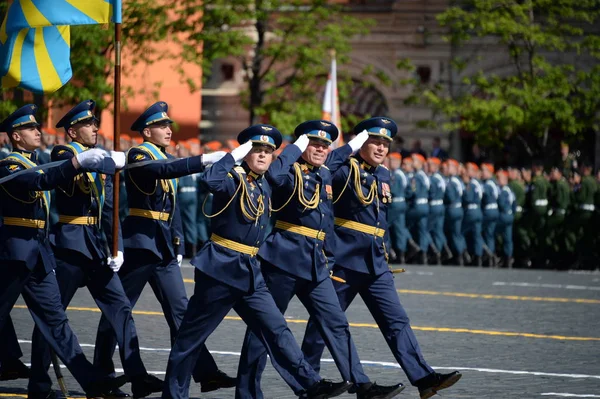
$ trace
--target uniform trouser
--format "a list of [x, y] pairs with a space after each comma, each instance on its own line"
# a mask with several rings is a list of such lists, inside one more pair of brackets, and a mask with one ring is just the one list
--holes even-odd
[[447, 233], [449, 245], [455, 255], [461, 255], [466, 249], [466, 243], [462, 232], [463, 210], [461, 207], [450, 207], [446, 210], [445, 221], [445, 229]]
[[[142, 265], [127, 265], [127, 260], [119, 272], [119, 276], [126, 294], [133, 308], [137, 302], [147, 282], [149, 282], [161, 306], [170, 329], [171, 341], [173, 343], [177, 335], [182, 320], [188, 305], [188, 301], [180, 269], [175, 259], [166, 262]], [[116, 344], [116, 340], [110, 324], [104, 314], [100, 320], [95, 348], [94, 363], [108, 375], [114, 375], [114, 365], [112, 359]], [[216, 363], [207, 348], [203, 344], [200, 358], [194, 370], [194, 379], [198, 382], [208, 375], [212, 374], [218, 370]]]
[[546, 206], [534, 206], [532, 210], [529, 210], [524, 216], [527, 232], [530, 242], [530, 247], [527, 252], [530, 256], [544, 256], [544, 247], [548, 233], [546, 228], [547, 208]]
[[552, 257], [555, 262], [565, 255], [565, 232], [564, 225], [566, 212], [563, 210], [553, 210], [547, 219], [547, 226], [548, 234], [546, 238], [545, 247], [550, 250], [548, 255]]
[[438, 251], [442, 251], [447, 242], [446, 237], [444, 233], [444, 219], [445, 209], [444, 205], [429, 206], [428, 227], [432, 241], [434, 245]]
[[0, 333], [0, 366], [4, 364], [15, 362], [23, 356], [23, 354], [20, 348], [12, 320], [9, 315], [8, 316]]
[[404, 253], [407, 251], [407, 244], [410, 238], [412, 239], [411, 235], [406, 226], [406, 209], [402, 210], [390, 208], [388, 215], [388, 220], [390, 236], [392, 243], [392, 248]]
[[515, 258], [528, 257], [528, 251], [531, 246], [531, 241], [527, 232], [526, 219], [521, 211], [515, 214], [515, 219], [513, 225], [514, 234], [515, 250]]
[[9, 319], [9, 314], [21, 293], [36, 325], [47, 342], [84, 390], [88, 389], [92, 383], [99, 380], [101, 376], [97, 369], [86, 359], [75, 335], [69, 325], [67, 317], [62, 305], [58, 285], [54, 271], [49, 273], [45, 271], [40, 258], [33, 271], [28, 270], [23, 262], [4, 262], [0, 270], [0, 330]]
[[[72, 255], [69, 261], [60, 259], [57, 254], [56, 278], [58, 283], [63, 309], [66, 309], [79, 287], [86, 286], [100, 309], [107, 319], [119, 345], [119, 351], [125, 374], [130, 378], [142, 376], [147, 373], [140, 355], [138, 338], [132, 315], [131, 305], [124, 291], [119, 276], [100, 260], [91, 260], [82, 256]], [[39, 328], [34, 328], [32, 342], [31, 375], [28, 388], [29, 392], [47, 392], [51, 390], [52, 384], [48, 371], [51, 361], [49, 346], [40, 333]]]
[[495, 254], [496, 225], [498, 221], [499, 213], [497, 209], [495, 210], [483, 210], [482, 229], [482, 235], [483, 241], [492, 254]]
[[[348, 321], [344, 312], [340, 306], [338, 298], [330, 278], [326, 278], [322, 281], [315, 282], [302, 279], [279, 269], [267, 262], [261, 261], [261, 269], [268, 288], [280, 313], [284, 314], [292, 298], [296, 295], [314, 319], [318, 329], [334, 359], [344, 381], [349, 381], [360, 385], [369, 382], [369, 378], [364, 373], [353, 341], [350, 334]], [[267, 351], [259, 338], [253, 333], [251, 329], [247, 329], [238, 370], [238, 382], [236, 390], [236, 398], [261, 399], [263, 396], [260, 385], [261, 376], [265, 368], [267, 357]], [[290, 375], [275, 362], [273, 362], [278, 372], [297, 395], [303, 390], [302, 386]]]
[[162, 398], [187, 398], [189, 394], [190, 374], [199, 357], [201, 350], [206, 340], [221, 322], [230, 310], [234, 309], [263, 344], [272, 360], [280, 367], [284, 369], [300, 384], [303, 389], [307, 389], [322, 379], [307, 363], [296, 341], [263, 281], [257, 284], [253, 293], [243, 292], [196, 270], [194, 294], [191, 298], [176, 340], [169, 357]]
[[181, 220], [185, 243], [195, 245], [198, 240], [198, 235], [196, 223], [198, 201], [196, 192], [192, 192], [190, 193], [182, 193], [178, 194], [178, 202], [181, 215]]
[[482, 221], [482, 213], [480, 209], [467, 209], [465, 212], [462, 225], [462, 231], [466, 241], [468, 250], [470, 254], [479, 257], [483, 255]]
[[[341, 307], [345, 312], [358, 293], [360, 295], [376, 322], [394, 356], [412, 384], [432, 373], [433, 369], [427, 364], [423, 357], [406, 312], [400, 303], [391, 272], [386, 272], [378, 276], [358, 272], [336, 266], [333, 271], [335, 275], [345, 280], [346, 283], [333, 282]], [[308, 323], [302, 346], [302, 350], [307, 360], [315, 370], [320, 371], [320, 361], [325, 345], [315, 319], [311, 317]]]
[[431, 237], [429, 233], [428, 224], [429, 205], [425, 204], [419, 204], [410, 208], [407, 214], [407, 222], [409, 230], [417, 242], [422, 251], [426, 252], [431, 242]]
[[499, 216], [498, 221], [496, 225], [496, 234], [500, 237], [502, 244], [502, 252], [504, 256], [509, 257], [513, 257], [513, 222], [514, 218], [512, 214], [501, 213]]

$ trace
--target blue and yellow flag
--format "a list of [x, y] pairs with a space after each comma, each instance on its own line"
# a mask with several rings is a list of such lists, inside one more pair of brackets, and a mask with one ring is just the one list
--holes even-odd
[[0, 28], [0, 74], [2, 87], [19, 87], [39, 93], [52, 93], [67, 83], [72, 76], [70, 60], [70, 25], [117, 23], [121, 23], [121, 0], [15, 0], [10, 6]]

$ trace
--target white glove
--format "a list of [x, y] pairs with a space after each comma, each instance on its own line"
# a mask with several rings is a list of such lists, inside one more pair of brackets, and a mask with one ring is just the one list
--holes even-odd
[[306, 134], [302, 134], [294, 143], [295, 147], [296, 146], [303, 152], [305, 151], [309, 143], [309, 139], [307, 135]]
[[176, 258], [177, 260], [178, 266], [181, 267], [183, 258], [183, 255], [179, 254], [178, 254]]
[[231, 154], [236, 162], [238, 162], [242, 160], [249, 153], [252, 148], [253, 143], [250, 140], [236, 148], [231, 151]]
[[106, 151], [100, 149], [94, 148], [85, 151], [81, 153], [77, 154], [76, 158], [78, 162], [82, 168], [88, 168], [98, 166], [107, 155]]
[[353, 153], [358, 151], [368, 139], [369, 137], [369, 133], [365, 130], [364, 130], [351, 140], [348, 143], [352, 149]]
[[201, 159], [201, 163], [206, 166], [206, 165], [210, 165], [215, 163], [225, 156], [227, 153], [224, 151], [218, 151], [208, 154], [203, 154]]
[[110, 156], [114, 162], [117, 169], [121, 169], [124, 167], [126, 159], [125, 157], [125, 153], [123, 152], [110, 150]]
[[118, 251], [116, 257], [109, 257], [107, 260], [108, 265], [115, 273], [118, 272], [123, 264], [124, 260], [123, 252], [122, 251]]

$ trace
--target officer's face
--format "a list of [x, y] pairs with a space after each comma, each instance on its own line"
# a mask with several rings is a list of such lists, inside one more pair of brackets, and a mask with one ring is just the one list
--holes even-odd
[[390, 141], [384, 138], [376, 137], [371, 136], [361, 148], [359, 152], [361, 157], [369, 164], [372, 166], [376, 166], [382, 164], [387, 155], [389, 151]]
[[41, 133], [37, 126], [27, 126], [14, 130], [11, 135], [13, 142], [17, 147], [28, 151], [32, 151], [38, 148], [41, 144]]
[[491, 171], [490, 171], [485, 167], [484, 166], [481, 170], [482, 175], [483, 179], [490, 179], [493, 175]]
[[454, 176], [456, 176], [458, 173], [458, 168], [456, 164], [452, 163], [448, 163], [448, 165], [447, 166], [449, 175]]
[[98, 125], [96, 121], [93, 120], [82, 123], [75, 124], [75, 125], [68, 129], [68, 135], [74, 140], [86, 146], [90, 147], [94, 147], [97, 143]]
[[503, 186], [507, 184], [508, 180], [507, 174], [498, 172], [496, 175], [497, 180], [499, 185]]
[[168, 147], [171, 141], [172, 131], [169, 123], [157, 123], [159, 124], [154, 124], [144, 129], [142, 133], [145, 139], [146, 140], [156, 145], [163, 147]]
[[308, 145], [305, 151], [302, 155], [302, 158], [310, 164], [317, 167], [321, 166], [325, 162], [327, 155], [329, 151], [329, 144], [319, 140], [310, 140]]
[[413, 168], [412, 159], [409, 158], [404, 160], [402, 166], [403, 170], [408, 173], [413, 172]]
[[252, 147], [252, 149], [244, 159], [250, 169], [257, 174], [261, 174], [265, 173], [268, 169], [273, 159], [273, 147], [269, 146], [258, 145]]
[[388, 158], [389, 160], [390, 169], [395, 170], [399, 168], [401, 163], [401, 160], [398, 158]]

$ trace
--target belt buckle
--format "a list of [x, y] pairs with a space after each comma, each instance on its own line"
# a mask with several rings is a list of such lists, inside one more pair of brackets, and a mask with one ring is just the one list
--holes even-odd
[[252, 257], [256, 256], [256, 253], [257, 255], [259, 249], [257, 247], [253, 247], [251, 255]]
[[378, 227], [376, 227], [374, 231], [374, 235], [377, 236], [379, 236], [379, 232], [382, 230]]
[[161, 210], [159, 213], [159, 220], [162, 221], [163, 221], [163, 215], [165, 214], [164, 210]]
[[325, 237], [325, 232], [324, 232], [320, 230], [317, 233], [316, 238], [319, 240], [324, 241]]
[[92, 225], [96, 223], [95, 222], [93, 219], [93, 216], [88, 215], [87, 218], [87, 223], [88, 225]]

